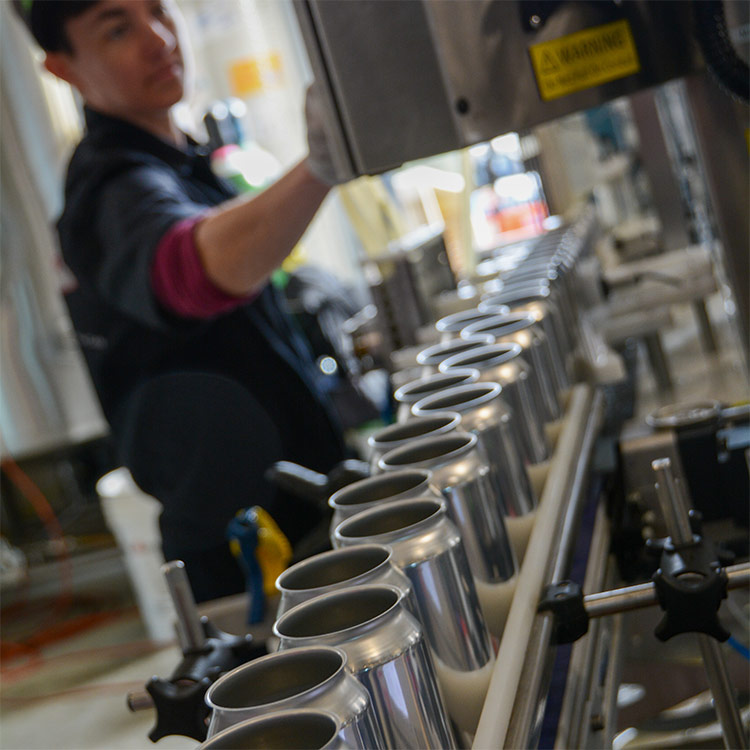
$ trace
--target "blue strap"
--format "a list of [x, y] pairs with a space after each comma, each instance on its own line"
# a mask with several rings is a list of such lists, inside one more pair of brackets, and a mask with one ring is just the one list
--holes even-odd
[[255, 554], [258, 544], [258, 527], [252, 509], [248, 509], [237, 514], [229, 523], [227, 529], [227, 537], [238, 542], [241, 552], [238, 561], [244, 573], [249, 602], [247, 621], [248, 625], [263, 621], [265, 606], [265, 598], [263, 590], [263, 574]]

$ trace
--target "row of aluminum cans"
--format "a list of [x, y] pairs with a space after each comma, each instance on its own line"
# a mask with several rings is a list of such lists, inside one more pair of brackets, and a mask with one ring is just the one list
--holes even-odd
[[292, 565], [278, 578], [279, 606], [274, 627], [279, 651], [241, 666], [216, 680], [205, 696], [212, 713], [205, 748], [452, 748], [469, 746], [481, 712], [514, 590], [517, 571], [531, 529], [538, 500], [528, 470], [551, 456], [545, 427], [561, 417], [564, 390], [570, 385], [570, 356], [578, 342], [575, 263], [590, 229], [585, 220], [539, 241], [515, 273], [506, 274], [475, 308], [442, 318], [436, 325], [439, 342], [424, 349], [417, 357], [420, 377], [399, 387], [394, 395], [399, 407], [396, 423], [376, 432], [369, 440], [372, 475], [341, 489], [330, 497], [332, 549]]

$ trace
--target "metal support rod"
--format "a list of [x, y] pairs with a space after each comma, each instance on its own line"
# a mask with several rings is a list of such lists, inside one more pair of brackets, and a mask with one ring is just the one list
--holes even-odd
[[171, 597], [175, 608], [177, 633], [180, 646], [184, 654], [201, 649], [205, 642], [205, 636], [203, 628], [185, 569], [184, 561], [176, 560], [165, 563], [161, 568]]
[[[549, 643], [551, 632], [551, 618], [535, 614], [542, 586], [549, 582], [556, 554], [567, 554], [571, 539], [558, 551], [551, 550], [550, 539], [559, 540], [565, 512], [570, 510], [569, 505], [574, 494], [580, 493], [603, 410], [602, 396], [588, 386], [580, 384], [573, 387], [565, 416], [564, 423], [541, 499], [523, 565], [520, 571], [516, 591], [474, 741], [473, 748], [527, 747], [535, 719], [527, 721], [528, 716], [536, 717], [538, 702], [538, 685], [531, 685], [533, 675], [543, 669], [552, 655]], [[519, 740], [518, 732], [526, 736]], [[578, 473], [578, 481], [572, 479]]]
[[154, 708], [155, 704], [150, 694], [145, 691], [133, 691], [128, 693], [126, 701], [128, 707], [131, 712], [136, 712]]
[[667, 529], [675, 546], [690, 544], [693, 539], [687, 508], [683, 505], [682, 496], [677, 486], [671, 466], [671, 459], [666, 457], [652, 461], [652, 468], [657, 476], [656, 488], [659, 502]]
[[692, 307], [699, 330], [699, 335], [702, 346], [705, 352], [710, 353], [714, 353], [718, 351], [718, 346], [712, 324], [708, 315], [705, 299], [701, 299], [693, 301]]
[[670, 392], [673, 388], [673, 383], [667, 358], [664, 352], [658, 332], [643, 336], [643, 341], [646, 348], [646, 352], [648, 359], [656, 385], [659, 391], [664, 392]]
[[741, 717], [734, 692], [719, 643], [708, 635], [698, 634], [698, 642], [708, 677], [716, 712], [722, 727], [725, 746], [730, 749], [740, 750], [748, 747]]
[[[600, 592], [584, 596], [584, 607], [589, 618], [597, 618], [652, 606], [658, 603], [655, 586], [650, 582], [626, 587]], [[750, 584], [750, 563], [742, 563], [724, 568], [728, 578], [727, 589], [732, 589], [744, 587]]]
[[[721, 724], [725, 746], [730, 749], [747, 749], [741, 718], [726, 666], [718, 645], [710, 636], [703, 634], [697, 635], [718, 718]], [[688, 512], [680, 486], [675, 481], [669, 458], [662, 458], [652, 462], [652, 468], [658, 475], [657, 489], [658, 497], [668, 530], [675, 546], [688, 543], [692, 541]]]

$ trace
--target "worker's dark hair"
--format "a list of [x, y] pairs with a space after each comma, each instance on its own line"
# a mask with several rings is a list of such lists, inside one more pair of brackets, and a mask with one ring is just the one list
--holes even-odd
[[43, 50], [51, 52], [62, 52], [74, 53], [65, 31], [65, 21], [80, 15], [100, 0], [13, 0], [13, 5], [36, 41]]

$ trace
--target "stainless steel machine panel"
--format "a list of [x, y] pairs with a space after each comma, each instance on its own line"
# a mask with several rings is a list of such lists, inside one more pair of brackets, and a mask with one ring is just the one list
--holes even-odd
[[[700, 69], [703, 65], [690, 29], [692, 17], [688, 2], [592, 2], [544, 2], [532, 0], [408, 0], [299, 0], [296, 7], [316, 78], [325, 84], [338, 160], [342, 169], [348, 166], [350, 174], [379, 173], [409, 160], [455, 149], [575, 112]], [[530, 57], [529, 47], [625, 19], [637, 52], [637, 72], [595, 86], [589, 79], [578, 91], [576, 82], [568, 86], [570, 93], [543, 101]], [[585, 45], [570, 49], [572, 55], [587, 55]]]

